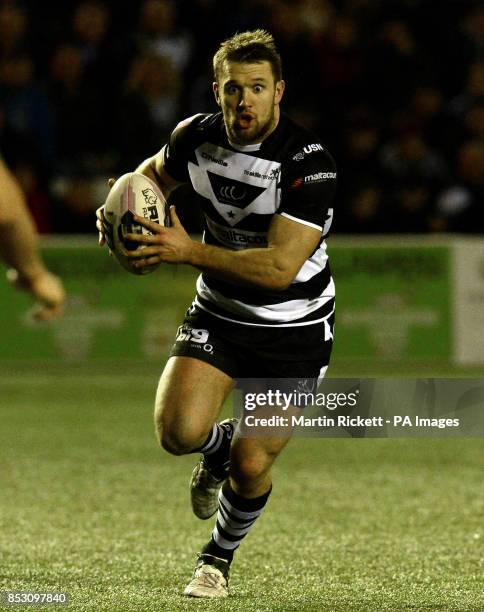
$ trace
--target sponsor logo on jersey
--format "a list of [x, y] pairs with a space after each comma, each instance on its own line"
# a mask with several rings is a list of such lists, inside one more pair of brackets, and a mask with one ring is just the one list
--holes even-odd
[[202, 151], [201, 156], [205, 159], [209, 161], [213, 162], [222, 166], [227, 167], [228, 165], [225, 161], [216, 158], [209, 153]]
[[245, 183], [207, 171], [207, 174], [213, 191], [219, 203], [236, 208], [243, 209], [250, 205], [261, 193], [265, 191], [265, 188]]
[[337, 176], [335, 172], [320, 172], [315, 174], [309, 175], [304, 177], [304, 182], [307, 183], [318, 182], [322, 182], [329, 179], [336, 179], [336, 175]]
[[[259, 158], [239, 152], [230, 151], [222, 147], [206, 142], [199, 147], [195, 149], [195, 162], [188, 161], [188, 171], [194, 190], [200, 195], [208, 200], [227, 225], [233, 227], [252, 214], [275, 214], [280, 201], [279, 181], [281, 164], [277, 162]], [[227, 161], [227, 167], [215, 162], [211, 159]]]
[[278, 168], [273, 168], [270, 173], [271, 174], [262, 174], [256, 171], [252, 171], [245, 169], [244, 172], [245, 175], [254, 177], [266, 180], [275, 180], [278, 178], [280, 169]]
[[207, 227], [211, 234], [222, 244], [235, 250], [240, 250], [252, 247], [267, 247], [267, 236], [265, 232], [259, 232], [230, 228], [219, 224], [206, 217]]
[[297, 385], [297, 389], [298, 393], [312, 393], [316, 388], [316, 379], [299, 379]]
[[191, 344], [192, 348], [196, 348], [209, 353], [213, 353], [213, 345], [208, 343], [209, 334], [208, 330], [193, 328], [189, 324], [184, 324], [178, 328], [175, 342], [187, 342]]
[[295, 161], [302, 161], [306, 155], [310, 155], [312, 153], [320, 151], [324, 151], [324, 147], [318, 143], [314, 143], [305, 146], [302, 151], [300, 151], [294, 155], [292, 159]]
[[291, 185], [292, 188], [299, 188], [304, 182], [304, 177], [299, 177], [295, 179]]
[[226, 185], [219, 188], [219, 193], [221, 197], [224, 201], [237, 202], [241, 200], [245, 197], [246, 193], [245, 188], [241, 187], [240, 188], [234, 185], [228, 186], [230, 185]]
[[304, 153], [308, 154], [308, 155], [314, 152], [320, 151], [324, 151], [324, 149], [322, 145], [318, 143], [314, 143], [306, 146], [303, 149]]

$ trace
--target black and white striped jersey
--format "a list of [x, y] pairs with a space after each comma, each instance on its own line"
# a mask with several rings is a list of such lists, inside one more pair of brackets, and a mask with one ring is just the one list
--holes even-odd
[[221, 113], [196, 115], [182, 122], [176, 127], [163, 151], [164, 166], [168, 174], [180, 182], [190, 182], [202, 199], [205, 221], [204, 242], [235, 250], [267, 246], [267, 230], [274, 215], [278, 214], [321, 231], [321, 241], [288, 288], [280, 291], [246, 287], [215, 279], [205, 272], [198, 278], [196, 304], [201, 308], [221, 318], [248, 325], [267, 326], [291, 326], [312, 324], [324, 320], [333, 308], [335, 290], [329, 267], [324, 238], [328, 235], [333, 215], [333, 199], [336, 183], [336, 169], [331, 155], [315, 136], [282, 114], [277, 127], [262, 143], [242, 146], [229, 142]]

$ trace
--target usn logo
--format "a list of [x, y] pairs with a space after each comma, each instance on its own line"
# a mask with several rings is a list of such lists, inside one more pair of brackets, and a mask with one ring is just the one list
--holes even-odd
[[308, 155], [314, 152], [320, 151], [324, 151], [324, 149], [321, 144], [317, 143], [313, 144], [311, 144], [304, 147], [303, 149], [304, 153], [308, 154]]
[[303, 150], [295, 154], [292, 159], [295, 161], [302, 161], [305, 157], [305, 155], [309, 155], [314, 152], [323, 151], [324, 151], [324, 147], [320, 144], [318, 143], [314, 143], [312, 144], [306, 145], [303, 149]]

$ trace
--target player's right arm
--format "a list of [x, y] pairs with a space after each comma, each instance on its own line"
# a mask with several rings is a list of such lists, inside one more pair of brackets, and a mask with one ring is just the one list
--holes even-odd
[[188, 150], [190, 149], [193, 137], [193, 128], [198, 124], [198, 120], [205, 116], [202, 114], [198, 114], [181, 121], [175, 128], [171, 134], [167, 144], [155, 155], [145, 160], [134, 171], [144, 174], [159, 185], [166, 200], [173, 189], [182, 184], [189, 182], [189, 177], [187, 167]]
[[45, 266], [39, 253], [37, 232], [33, 221], [29, 212], [21, 189], [14, 177], [0, 158], [0, 256], [9, 267], [7, 274], [8, 280], [17, 287], [28, 291], [40, 303], [34, 313], [36, 318], [44, 320], [52, 319], [62, 313], [65, 297], [65, 293], [60, 279], [49, 272]]
[[[173, 189], [183, 183], [174, 179], [168, 174], [164, 168], [164, 147], [157, 154], [143, 161], [134, 171], [143, 174], [155, 182], [159, 187], [162, 192], [165, 199], [166, 200]], [[96, 224], [99, 234], [99, 245], [102, 246], [106, 243], [104, 221], [104, 205], [96, 210], [97, 219]], [[114, 184], [116, 179], [112, 178], [107, 182], [111, 189]]]
[[[188, 182], [188, 178], [185, 159], [180, 154], [180, 149], [183, 149], [185, 145], [184, 141], [193, 119], [200, 115], [195, 115], [179, 123], [171, 135], [169, 141], [157, 154], [144, 160], [134, 171], [143, 174], [152, 180], [158, 185], [166, 200], [173, 189], [182, 184]], [[102, 246], [106, 243], [104, 223], [104, 205], [96, 210], [97, 219], [96, 226], [99, 232], [99, 245]], [[111, 178], [108, 182], [110, 188], [114, 185], [115, 179]], [[169, 160], [170, 166], [170, 171], [167, 171], [167, 159]], [[182, 159], [182, 162], [176, 160], [177, 157]]]
[[136, 168], [136, 172], [143, 174], [158, 184], [166, 200], [173, 189], [183, 183], [171, 177], [165, 169], [164, 156], [165, 158], [165, 146], [155, 155], [145, 160]]

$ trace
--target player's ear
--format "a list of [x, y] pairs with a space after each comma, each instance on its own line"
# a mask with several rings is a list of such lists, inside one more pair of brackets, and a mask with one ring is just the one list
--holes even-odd
[[281, 80], [276, 82], [275, 87], [275, 93], [274, 102], [276, 105], [280, 103], [282, 99], [285, 88], [285, 80]]
[[219, 106], [221, 105], [220, 102], [219, 87], [217, 82], [213, 82], [212, 88], [213, 86], [213, 91], [217, 105]]

